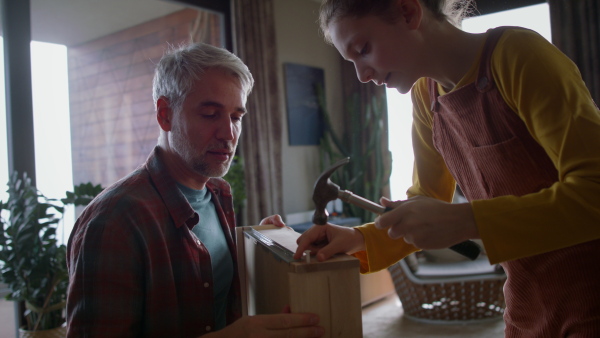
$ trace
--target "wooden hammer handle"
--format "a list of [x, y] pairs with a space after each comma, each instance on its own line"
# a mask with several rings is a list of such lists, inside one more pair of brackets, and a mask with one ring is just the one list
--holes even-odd
[[380, 205], [362, 197], [354, 194], [347, 190], [339, 190], [338, 194], [338, 198], [345, 202], [355, 205], [363, 209], [370, 211], [379, 215], [384, 213], [386, 210], [386, 208]]

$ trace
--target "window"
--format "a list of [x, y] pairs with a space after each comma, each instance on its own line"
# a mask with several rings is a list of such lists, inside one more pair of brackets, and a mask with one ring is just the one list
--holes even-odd
[[[65, 197], [65, 191], [73, 191], [71, 159], [71, 145], [69, 111], [67, 69], [67, 51], [64, 45], [51, 44], [33, 41], [31, 45], [32, 80], [36, 173], [37, 188], [48, 198], [60, 198]], [[4, 201], [8, 199], [6, 184], [9, 178], [8, 167], [5, 96], [3, 46], [0, 40], [0, 157], [5, 165], [0, 166], [0, 183], [3, 187], [0, 191], [0, 200]], [[65, 213], [65, 224], [74, 224], [74, 210], [67, 209]], [[65, 229], [61, 226], [58, 233], [59, 240], [66, 242]]]
[[[211, 11], [188, 8], [178, 5], [169, 5], [155, 15], [135, 17], [133, 26], [121, 28], [120, 16], [113, 18], [119, 21], [118, 30], [113, 31], [103, 26], [94, 26], [105, 34], [99, 37], [97, 31], [87, 31], [81, 36], [63, 35], [64, 30], [72, 30], [77, 22], [51, 22], [49, 30], [55, 33], [43, 36], [48, 39], [63, 39], [69, 47], [52, 43], [32, 42], [31, 49], [36, 181], [37, 188], [47, 197], [57, 199], [65, 197], [65, 191], [73, 191], [73, 183], [89, 182], [106, 187], [130, 172], [146, 160], [149, 153], [156, 144], [158, 133], [151, 96], [152, 77], [155, 63], [162, 55], [167, 42], [173, 45], [191, 39], [219, 45], [232, 42], [224, 34], [226, 15]], [[9, 178], [6, 128], [3, 53], [0, 39], [0, 164], [0, 185], [6, 187]], [[75, 211], [67, 208], [63, 225], [59, 225], [58, 234], [59, 241], [66, 242], [75, 221]], [[6, 201], [8, 197], [5, 187], [0, 192], [0, 200]], [[229, 10], [228, 6], [215, 2], [216, 10]], [[99, 11], [105, 9], [98, 4]], [[82, 16], [92, 14], [80, 12]]]

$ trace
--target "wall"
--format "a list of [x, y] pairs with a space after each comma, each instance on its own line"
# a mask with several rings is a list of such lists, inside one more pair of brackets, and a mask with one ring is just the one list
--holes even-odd
[[275, 25], [276, 29], [276, 40], [278, 48], [280, 92], [282, 112], [284, 118], [282, 124], [282, 154], [284, 209], [281, 215], [313, 210], [312, 193], [314, 183], [321, 171], [320, 167], [318, 146], [289, 146], [287, 120], [286, 104], [283, 71], [283, 63], [290, 62], [324, 69], [325, 77], [325, 91], [327, 108], [331, 115], [334, 124], [340, 119], [339, 112], [342, 106], [341, 90], [338, 86], [341, 82], [340, 73], [340, 57], [335, 48], [325, 43], [320, 33], [317, 21], [318, 16], [319, 2], [310, 0], [274, 0]]
[[[195, 10], [188, 9], [81, 45], [69, 47], [69, 73], [70, 81], [73, 148], [74, 183], [89, 181], [107, 186], [127, 174], [144, 161], [155, 143], [159, 132], [154, 117], [151, 96], [152, 60], [157, 61], [162, 54], [165, 40], [173, 42], [189, 37], [190, 26], [196, 18]], [[274, 0], [275, 25], [279, 60], [278, 64], [282, 121], [282, 157], [284, 210], [278, 211], [281, 215], [313, 210], [312, 189], [320, 170], [318, 146], [288, 146], [287, 114], [282, 63], [291, 62], [324, 69], [327, 107], [335, 124], [341, 117], [336, 115], [342, 104], [340, 85], [340, 57], [334, 48], [323, 41], [317, 23], [319, 2], [312, 0]]]
[[152, 82], [155, 64], [163, 54], [168, 42], [175, 46], [190, 40], [207, 42], [218, 45], [221, 41], [220, 20], [217, 15], [193, 9], [186, 9], [76, 46], [69, 46], [68, 51], [73, 173], [74, 183], [91, 182], [106, 187], [129, 173], [143, 163], [157, 142], [159, 131], [155, 116], [152, 95]]

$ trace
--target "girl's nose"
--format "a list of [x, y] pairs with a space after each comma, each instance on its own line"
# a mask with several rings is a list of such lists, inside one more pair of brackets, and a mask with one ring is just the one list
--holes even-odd
[[355, 65], [356, 70], [358, 79], [363, 83], [366, 83], [372, 80], [373, 80], [373, 72], [372, 68], [368, 67], [360, 67], [359, 65]]

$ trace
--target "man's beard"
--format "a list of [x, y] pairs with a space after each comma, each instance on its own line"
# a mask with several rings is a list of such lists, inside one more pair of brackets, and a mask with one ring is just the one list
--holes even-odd
[[215, 144], [211, 144], [205, 148], [202, 155], [197, 155], [194, 147], [187, 138], [183, 137], [183, 132], [173, 130], [172, 144], [171, 146], [174, 151], [181, 157], [188, 167], [198, 174], [207, 177], [223, 177], [228, 171], [233, 158], [231, 155], [227, 162], [212, 167], [206, 159], [206, 152], [211, 149], [229, 149], [232, 155], [235, 151], [235, 146], [233, 146], [228, 142], [218, 142]]

